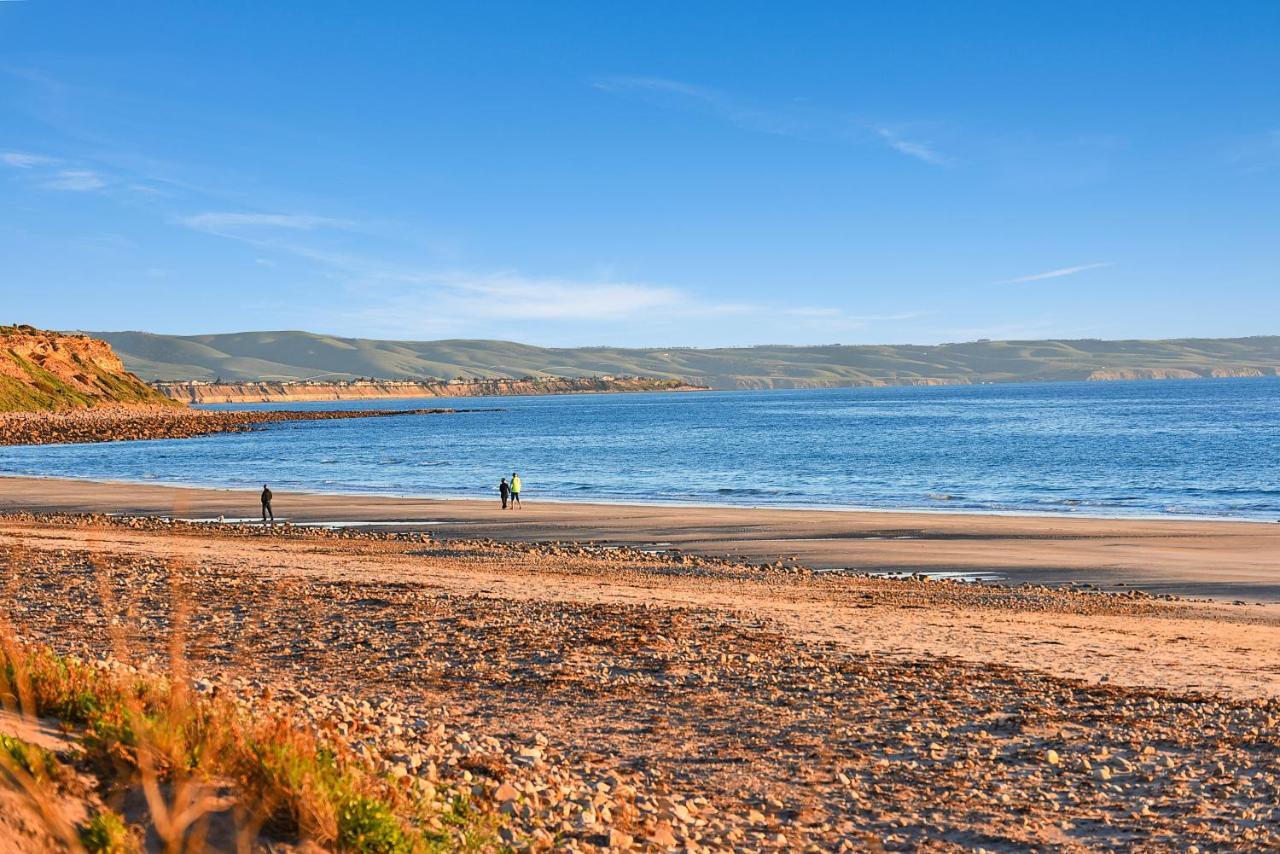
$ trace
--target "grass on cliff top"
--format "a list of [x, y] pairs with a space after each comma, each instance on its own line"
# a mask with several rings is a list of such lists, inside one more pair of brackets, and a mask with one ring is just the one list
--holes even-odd
[[42, 647], [22, 644], [7, 632], [0, 639], [0, 699], [6, 709], [34, 717], [53, 718], [78, 733], [85, 753], [76, 763], [98, 780], [106, 806], [78, 828], [68, 827], [52, 806], [58, 779], [66, 779], [65, 768], [52, 754], [8, 736], [0, 739], [0, 781], [25, 794], [54, 837], [71, 850], [125, 854], [143, 849], [143, 839], [157, 840], [167, 852], [199, 851], [217, 835], [234, 837], [238, 848], [253, 841], [312, 842], [328, 850], [389, 854], [494, 848], [496, 819], [448, 792], [425, 793], [381, 775], [366, 761], [279, 713], [255, 715], [230, 701], [191, 697], [180, 678], [172, 682], [93, 666]]

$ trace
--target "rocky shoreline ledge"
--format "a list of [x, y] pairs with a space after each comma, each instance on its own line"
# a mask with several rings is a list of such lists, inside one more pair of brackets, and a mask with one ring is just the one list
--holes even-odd
[[165, 406], [122, 406], [45, 412], [0, 412], [0, 445], [35, 445], [106, 442], [131, 440], [188, 438], [218, 433], [245, 432], [261, 429], [266, 424], [290, 421], [309, 421], [413, 415], [452, 414], [462, 410], [445, 408], [347, 411], [342, 410], [308, 411], [273, 410], [267, 411], [219, 411], [184, 409]]

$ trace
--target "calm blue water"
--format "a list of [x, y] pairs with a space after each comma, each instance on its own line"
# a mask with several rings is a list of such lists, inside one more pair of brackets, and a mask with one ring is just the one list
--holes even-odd
[[1000, 511], [1043, 511], [1098, 515], [1164, 514], [1280, 518], [1280, 378], [1168, 382], [1068, 383], [964, 387], [613, 395], [304, 404], [293, 408], [501, 407], [503, 411], [271, 425], [261, 432], [189, 439], [72, 446], [0, 448], [0, 473], [241, 487], [272, 483], [273, 489], [457, 497], [494, 496], [499, 477], [520, 470], [526, 499]]

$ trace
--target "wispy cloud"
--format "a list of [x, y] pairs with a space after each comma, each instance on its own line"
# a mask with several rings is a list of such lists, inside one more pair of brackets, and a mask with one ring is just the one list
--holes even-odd
[[350, 221], [306, 214], [241, 213], [233, 212], [208, 212], [178, 218], [179, 223], [195, 229], [215, 233], [240, 229], [262, 228], [310, 231], [319, 228], [343, 228], [351, 225]]
[[932, 143], [907, 137], [903, 131], [888, 124], [806, 106], [792, 105], [762, 105], [725, 91], [667, 78], [635, 76], [613, 76], [591, 80], [591, 85], [599, 90], [622, 95], [631, 94], [665, 107], [701, 112], [748, 131], [804, 139], [835, 141], [851, 143], [877, 143], [901, 154], [935, 166], [947, 165], [953, 161], [935, 149]]
[[[358, 304], [355, 315], [388, 329], [410, 330], [472, 320], [622, 320], [642, 317], [645, 313], [691, 306], [692, 300], [679, 289], [640, 283], [528, 276], [515, 271], [432, 270], [308, 243], [301, 234], [320, 228], [354, 228], [353, 221], [305, 214], [207, 213], [179, 218], [180, 224], [224, 238], [304, 259], [324, 270], [326, 275], [342, 283]], [[259, 257], [255, 262], [263, 266], [275, 266], [272, 260]], [[292, 238], [279, 235], [281, 231], [296, 235]]]
[[0, 162], [11, 167], [21, 169], [29, 169], [36, 166], [46, 165], [55, 162], [53, 158], [24, 152], [11, 151], [9, 152], [0, 152]]
[[[832, 331], [863, 329], [874, 323], [898, 321], [921, 316], [919, 312], [885, 315], [854, 315], [840, 308], [818, 306], [786, 307], [760, 302], [727, 302], [707, 300], [684, 289], [665, 285], [616, 279], [611, 274], [582, 278], [531, 275], [515, 270], [430, 269], [416, 264], [405, 265], [387, 258], [354, 253], [309, 241], [306, 233], [316, 228], [349, 226], [350, 221], [305, 215], [267, 214], [204, 214], [183, 218], [182, 223], [222, 237], [306, 260], [344, 288], [348, 298], [337, 302], [343, 323], [378, 329], [384, 333], [416, 335], [474, 329], [493, 322], [537, 321], [600, 324], [644, 325], [677, 318], [696, 323], [699, 318], [730, 317], [758, 318], [762, 324], [788, 318], [786, 322], [801, 327]], [[339, 319], [318, 308], [317, 321], [325, 325]], [[259, 257], [255, 263], [266, 267], [275, 263]]]
[[1068, 276], [1095, 269], [1114, 266], [1115, 262], [1097, 262], [1052, 270], [1002, 281], [1000, 284], [1020, 284], [1052, 279]]
[[57, 171], [54, 175], [43, 182], [42, 186], [47, 189], [76, 192], [86, 192], [98, 190], [107, 186], [107, 182], [96, 172], [86, 169], [63, 169]]
[[929, 164], [941, 166], [952, 162], [949, 158], [937, 152], [929, 143], [905, 139], [900, 136], [897, 131], [887, 127], [876, 127], [875, 132], [889, 147], [900, 153], [917, 159]]
[[108, 186], [109, 180], [100, 173], [79, 163], [45, 155], [19, 151], [0, 152], [0, 164], [29, 173], [31, 181], [40, 188], [57, 191], [86, 192], [100, 190]]
[[[790, 336], [803, 329], [810, 334], [844, 334], [926, 315], [928, 311], [880, 315], [857, 315], [836, 307], [817, 306], [787, 307], [757, 302], [723, 302], [706, 300], [684, 289], [644, 283], [581, 280], [550, 277], [531, 277], [512, 270], [494, 273], [457, 271], [442, 273], [371, 275], [347, 284], [357, 306], [343, 310], [341, 320], [392, 335], [444, 334], [490, 327], [494, 323], [569, 323], [580, 329], [660, 329], [675, 323], [695, 326], [713, 318], [741, 318], [753, 328], [781, 330]], [[532, 329], [516, 325], [507, 337], [522, 339], [536, 333]], [[320, 318], [320, 323], [332, 323], [335, 317]]]
[[688, 304], [689, 298], [678, 289], [647, 284], [579, 281], [559, 278], [532, 278], [513, 272], [490, 273], [455, 272], [428, 276], [454, 312], [474, 317], [579, 320], [601, 319], [612, 320], [635, 317], [640, 313], [673, 309]]

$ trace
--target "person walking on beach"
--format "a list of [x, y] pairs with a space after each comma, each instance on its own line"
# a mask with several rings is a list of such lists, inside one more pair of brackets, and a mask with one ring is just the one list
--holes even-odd
[[511, 501], [512, 509], [521, 507], [520, 496], [521, 488], [522, 484], [518, 473], [513, 472], [510, 485]]
[[262, 514], [262, 521], [265, 524], [270, 516], [271, 523], [274, 524], [274, 514], [271, 506], [272, 496], [272, 492], [265, 483], [261, 494]]
[[499, 488], [502, 509], [508, 509], [509, 498], [510, 494], [510, 488], [506, 479], [502, 478]]

